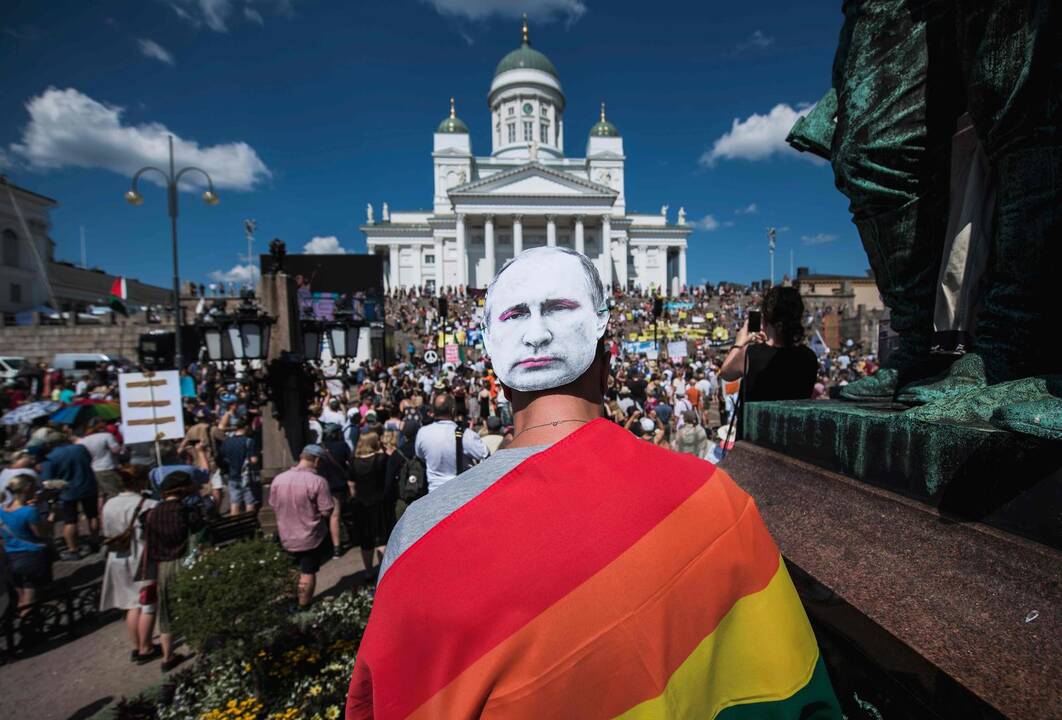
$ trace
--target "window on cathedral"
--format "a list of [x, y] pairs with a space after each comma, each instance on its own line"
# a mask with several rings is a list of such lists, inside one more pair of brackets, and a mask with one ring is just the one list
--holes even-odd
[[424, 265], [435, 265], [435, 254], [424, 254]]
[[523, 137], [525, 141], [529, 142], [534, 140], [533, 131], [533, 122], [523, 122]]
[[516, 134], [515, 123], [508, 123], [508, 142], [513, 144], [516, 140]]
[[549, 123], [540, 123], [540, 141], [544, 143], [549, 143]]
[[508, 115], [510, 116], [514, 115], [515, 111], [515, 109], [513, 106], [509, 106], [507, 112]]

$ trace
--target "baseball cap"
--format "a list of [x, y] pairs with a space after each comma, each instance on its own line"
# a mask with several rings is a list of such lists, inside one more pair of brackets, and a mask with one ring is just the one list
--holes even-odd
[[318, 444], [309, 444], [304, 447], [301, 453], [302, 456], [308, 456], [320, 459], [323, 459], [327, 457], [325, 450]]

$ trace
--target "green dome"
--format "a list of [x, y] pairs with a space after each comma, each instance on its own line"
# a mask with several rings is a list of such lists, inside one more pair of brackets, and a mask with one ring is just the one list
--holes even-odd
[[452, 133], [457, 134], [461, 133], [468, 134], [469, 130], [466, 124], [460, 119], [456, 117], [447, 117], [438, 125], [436, 133]]
[[590, 129], [590, 136], [611, 137], [621, 137], [618, 129], [610, 122], [605, 118], [605, 104], [601, 103], [601, 109], [600, 120]]
[[469, 130], [466, 124], [456, 116], [454, 97], [450, 99], [450, 115], [442, 120], [436, 129], [436, 133], [465, 134], [469, 134]]
[[542, 71], [559, 78], [556, 68], [544, 54], [530, 47], [528, 43], [524, 42], [521, 47], [505, 55], [499, 62], [494, 73], [495, 77], [506, 71], [517, 69], [532, 69]]

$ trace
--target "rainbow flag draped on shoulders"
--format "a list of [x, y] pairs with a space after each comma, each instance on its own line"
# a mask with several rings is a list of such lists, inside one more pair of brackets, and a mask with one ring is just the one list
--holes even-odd
[[605, 420], [597, 420], [527, 460], [438, 523], [397, 558], [383, 576], [353, 672], [346, 713], [348, 720], [367, 718], [578, 718], [841, 718], [812, 630], [777, 549], [752, 500], [724, 472], [699, 459], [657, 448]]

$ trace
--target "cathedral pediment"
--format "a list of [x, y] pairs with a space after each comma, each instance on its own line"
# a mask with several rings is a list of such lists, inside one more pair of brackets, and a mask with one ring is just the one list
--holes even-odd
[[515, 196], [526, 197], [617, 197], [617, 192], [605, 185], [591, 182], [562, 171], [555, 170], [534, 161], [523, 166], [489, 176], [485, 178], [451, 188], [448, 193], [451, 199], [488, 196], [505, 197]]

